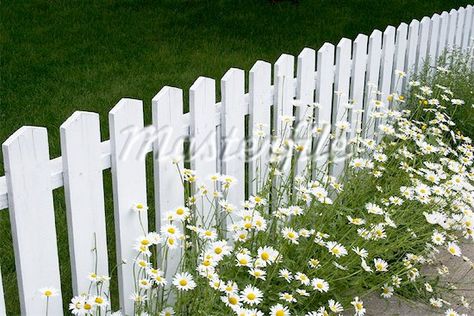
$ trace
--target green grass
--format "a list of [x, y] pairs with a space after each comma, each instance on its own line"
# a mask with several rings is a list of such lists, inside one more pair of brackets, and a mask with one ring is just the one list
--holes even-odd
[[[187, 97], [187, 89], [199, 75], [205, 75], [218, 80], [230, 66], [249, 70], [257, 59], [274, 62], [282, 52], [296, 55], [305, 47], [318, 48], [326, 41], [336, 44], [341, 37], [353, 38], [360, 33], [368, 34], [375, 28], [383, 30], [388, 25], [395, 25], [428, 15], [468, 4], [469, 1], [440, 0], [428, 1], [393, 0], [389, 1], [324, 1], [302, 0], [298, 6], [287, 2], [273, 5], [267, 0], [241, 1], [202, 1], [164, 0], [160, 1], [110, 1], [87, 3], [80, 1], [3, 1], [0, 7], [1, 46], [0, 57], [1, 80], [0, 99], [0, 143], [22, 125], [46, 126], [49, 132], [51, 156], [59, 156], [59, 126], [76, 110], [94, 111], [101, 115], [103, 138], [107, 138], [107, 113], [121, 97], [131, 97], [145, 100], [146, 120], [150, 122], [150, 100], [165, 84], [183, 88]], [[0, 213], [0, 260], [9, 316], [19, 313], [11, 238], [7, 210]], [[56, 208], [64, 299], [68, 300], [71, 295], [66, 225], [62, 190], [56, 190]], [[111, 213], [111, 190], [108, 179], [106, 186], [107, 211]], [[113, 219], [108, 215], [108, 232], [113, 245]], [[0, 170], [4, 167], [0, 157]]]

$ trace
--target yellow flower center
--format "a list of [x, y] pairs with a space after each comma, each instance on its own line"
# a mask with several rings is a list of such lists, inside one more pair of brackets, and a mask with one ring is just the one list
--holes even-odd
[[167, 229], [168, 233], [173, 234], [176, 232], [176, 231], [174, 227], [170, 227]]
[[261, 255], [261, 259], [263, 259], [265, 261], [269, 260], [270, 256], [267, 252], [263, 252]]
[[295, 238], [295, 233], [291, 232], [289, 232], [288, 235], [289, 238], [291, 239]]
[[246, 229], [250, 229], [252, 226], [252, 224], [248, 222], [247, 223], [246, 222], [244, 226]]
[[235, 305], [239, 302], [238, 301], [236, 297], [229, 297], [229, 298], [228, 300], [231, 305]]
[[318, 289], [322, 289], [323, 288], [323, 284], [322, 283], [318, 283], [317, 286]]
[[44, 295], [48, 297], [52, 296], [52, 291], [48, 290], [47, 289], [44, 293]]
[[206, 234], [204, 235], [208, 237], [212, 236], [212, 232], [211, 231], [207, 231], [203, 234]]
[[276, 311], [275, 315], [278, 316], [284, 316], [285, 314], [283, 310], [279, 310], [277, 311]]
[[95, 299], [95, 303], [100, 304], [102, 304], [104, 302], [103, 298], [99, 297], [96, 297]]
[[187, 285], [188, 284], [187, 280], [183, 279], [182, 278], [179, 282], [180, 286], [184, 286], [183, 287]]
[[221, 254], [223, 250], [221, 247], [216, 247], [214, 251], [216, 254]]
[[92, 309], [92, 305], [88, 303], [85, 303], [84, 305], [84, 309], [87, 310], [91, 310]]
[[141, 242], [141, 244], [145, 246], [150, 244], [149, 240], [145, 239], [144, 238]]
[[176, 211], [176, 214], [181, 215], [185, 214], [184, 213], [184, 209], [180, 208], [179, 207]]
[[243, 258], [239, 260], [239, 263], [243, 265], [246, 265], [248, 262], [248, 260], [244, 258]]
[[252, 301], [253, 300], [255, 300], [256, 296], [254, 293], [248, 293], [247, 296], [248, 299]]

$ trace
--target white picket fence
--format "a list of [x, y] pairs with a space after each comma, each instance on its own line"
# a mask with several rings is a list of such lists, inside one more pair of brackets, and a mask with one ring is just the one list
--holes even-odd
[[[249, 92], [245, 93], [245, 74], [243, 70], [231, 68], [221, 80], [222, 101], [216, 104], [216, 88], [214, 79], [199, 77], [190, 89], [190, 112], [183, 115], [183, 91], [177, 88], [165, 87], [152, 99], [153, 124], [156, 129], [168, 128], [168, 140], [159, 139], [141, 148], [143, 155], [151, 151], [154, 156], [154, 177], [156, 224], [160, 228], [160, 214], [185, 203], [179, 177], [171, 160], [162, 160], [160, 155], [167, 144], [176, 144], [177, 154], [183, 154], [182, 138], [190, 136], [196, 144], [214, 142], [215, 149], [222, 151], [225, 139], [231, 135], [243, 139], [247, 130], [251, 139], [255, 124], [262, 123], [269, 134], [273, 115], [275, 133], [279, 133], [277, 122], [282, 115], [293, 115], [293, 104], [295, 99], [306, 105], [315, 102], [320, 104], [316, 117], [319, 123], [349, 120], [352, 132], [364, 125], [369, 128], [369, 137], [375, 132], [366, 118], [361, 122], [355, 114], [357, 109], [370, 110], [369, 82], [382, 92], [382, 98], [387, 96], [395, 85], [394, 70], [417, 71], [427, 59], [434, 67], [436, 58], [448, 48], [455, 47], [466, 49], [472, 44], [474, 33], [473, 6], [466, 7], [412, 21], [409, 25], [402, 23], [397, 27], [389, 26], [382, 32], [376, 29], [370, 36], [359, 34], [354, 41], [344, 38], [335, 46], [327, 42], [317, 51], [306, 47], [297, 58], [296, 78], [293, 55], [282, 54], [273, 67], [273, 86], [271, 63], [258, 60], [249, 72]], [[22, 315], [36, 315], [44, 309], [45, 303], [37, 290], [47, 285], [60, 289], [60, 278], [52, 190], [64, 186], [65, 190], [73, 287], [75, 294], [86, 291], [89, 285], [86, 275], [94, 269], [95, 257], [90, 250], [95, 247], [97, 255], [97, 269], [100, 274], [108, 274], [107, 247], [102, 170], [112, 169], [117, 258], [131, 260], [134, 254], [131, 245], [142, 232], [130, 207], [136, 202], [147, 202], [145, 160], [135, 158], [136, 148], [132, 151], [127, 147], [129, 134], [122, 132], [130, 128], [144, 128], [143, 105], [141, 100], [123, 99], [109, 112], [110, 140], [100, 141], [99, 114], [87, 112], [75, 112], [60, 128], [62, 157], [50, 160], [46, 128], [23, 126], [2, 144], [6, 175], [0, 178], [0, 209], [8, 209], [10, 214]], [[246, 176], [243, 150], [226, 161], [204, 159], [199, 155], [192, 156], [191, 167], [201, 177], [218, 172], [234, 175], [239, 183], [228, 199], [237, 206], [245, 196], [245, 178], [251, 193], [255, 191], [256, 164], [252, 162]], [[130, 314], [134, 304], [127, 298], [133, 290], [132, 264], [119, 265], [119, 299], [122, 310]], [[340, 105], [354, 99], [353, 115], [344, 119], [344, 110], [335, 107], [334, 91], [346, 92]], [[60, 315], [64, 312], [61, 296], [50, 301], [50, 315]], [[0, 315], [6, 315], [1, 285]], [[179, 259], [176, 254], [169, 264], [176, 264]], [[124, 150], [134, 154], [123, 159]], [[245, 125], [245, 115], [249, 116], [249, 125]], [[409, 81], [409, 74], [400, 89]], [[296, 109], [297, 120], [302, 112]]]

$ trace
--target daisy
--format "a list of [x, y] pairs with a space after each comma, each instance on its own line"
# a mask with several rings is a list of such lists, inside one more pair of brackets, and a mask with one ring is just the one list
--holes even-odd
[[240, 297], [234, 294], [231, 294], [226, 296], [221, 297], [222, 302], [228, 306], [232, 308], [234, 308], [240, 306]]
[[245, 302], [246, 304], [253, 305], [258, 304], [262, 301], [263, 295], [263, 293], [257, 288], [250, 285], [247, 285], [243, 291], [241, 293], [241, 300]]
[[449, 242], [447, 248], [450, 254], [454, 255], [452, 256], [456, 256], [460, 257], [461, 255], [461, 250], [459, 246], [455, 243], [453, 242]]
[[365, 220], [361, 218], [352, 218], [351, 216], [347, 216], [348, 221], [352, 224], [357, 225], [361, 225], [365, 224]]
[[304, 285], [309, 285], [311, 281], [310, 280], [307, 276], [306, 274], [299, 272], [295, 274], [294, 279], [300, 281], [301, 284]]
[[141, 213], [146, 212], [148, 209], [147, 205], [143, 203], [134, 203], [131, 208], [133, 212]]
[[363, 301], [359, 300], [358, 296], [353, 299], [355, 300], [350, 303], [354, 306], [355, 312], [355, 316], [361, 316], [365, 315], [366, 310], [363, 305]]
[[251, 269], [249, 272], [249, 274], [253, 276], [257, 279], [265, 280], [266, 278], [266, 272], [263, 270], [256, 268], [255, 269]]
[[290, 303], [295, 302], [296, 302], [296, 300], [293, 295], [286, 292], [282, 293], [280, 293], [279, 296], [280, 300], [283, 300]]
[[264, 266], [269, 265], [276, 261], [277, 257], [278, 259], [279, 252], [271, 247], [260, 247], [257, 252], [258, 254], [258, 258], [262, 261], [263, 265]]
[[290, 228], [285, 227], [284, 229], [283, 227], [282, 233], [284, 238], [290, 241], [294, 244], [298, 244], [299, 242], [298, 243], [299, 234], [292, 229]]
[[253, 261], [253, 260], [248, 254], [238, 253], [236, 257], [237, 257], [237, 266], [246, 266], [250, 267]]
[[199, 234], [200, 238], [210, 240], [212, 241], [216, 239], [217, 237], [217, 233], [213, 230], [205, 230], [203, 229], [199, 231]]
[[326, 243], [326, 246], [330, 253], [338, 258], [343, 256], [347, 255], [347, 251], [345, 248], [345, 247], [338, 243], [333, 241], [330, 241]]
[[161, 233], [166, 236], [172, 237], [176, 237], [178, 236], [180, 232], [177, 226], [176, 226], [172, 224], [167, 224], [161, 228]]
[[146, 279], [140, 279], [138, 282], [139, 287], [143, 289], [147, 289], [151, 288], [152, 282], [151, 284], [150, 280]]
[[176, 208], [172, 211], [174, 218], [182, 221], [189, 217], [190, 213], [189, 208], [182, 206], [180, 206]]
[[288, 307], [284, 306], [280, 305], [282, 304], [278, 304], [273, 306], [270, 308], [270, 316], [289, 316], [291, 315], [288, 309]]
[[383, 272], [388, 271], [388, 266], [387, 262], [380, 258], [375, 258], [374, 261], [375, 270], [379, 272]]
[[193, 279], [192, 275], [187, 272], [183, 272], [185, 273], [180, 273], [176, 274], [173, 280], [173, 285], [174, 285], [180, 290], [186, 291], [194, 289], [196, 286], [196, 284]]
[[106, 308], [108, 306], [108, 302], [105, 297], [99, 296], [95, 296], [92, 299], [92, 303], [93, 301], [94, 305], [99, 307], [100, 308]]
[[280, 277], [285, 279], [287, 282], [291, 282], [291, 281], [293, 278], [292, 274], [291, 273], [291, 272], [286, 269], [280, 269], [279, 271], [279, 275]]
[[167, 307], [165, 308], [160, 312], [159, 316], [171, 316], [175, 315], [175, 312], [173, 308], [171, 307]]
[[42, 288], [38, 291], [41, 293], [41, 296], [48, 299], [52, 297], [58, 296], [59, 294], [58, 290], [52, 287], [44, 287], [46, 288]]
[[446, 238], [445, 238], [444, 234], [440, 233], [437, 231], [435, 231], [432, 236], [431, 239], [434, 244], [439, 246], [444, 244]]
[[316, 290], [320, 292], [327, 292], [329, 289], [329, 284], [325, 280], [317, 278], [313, 278], [315, 279], [312, 279], [311, 284], [312, 285], [314, 290]]
[[393, 287], [388, 285], [389, 284], [384, 284], [382, 287], [382, 291], [381, 296], [384, 298], [389, 298], [393, 295], [394, 289]]
[[338, 302], [334, 300], [330, 299], [328, 302], [329, 308], [332, 312], [337, 313], [339, 313], [343, 311], [344, 310], [341, 304]]

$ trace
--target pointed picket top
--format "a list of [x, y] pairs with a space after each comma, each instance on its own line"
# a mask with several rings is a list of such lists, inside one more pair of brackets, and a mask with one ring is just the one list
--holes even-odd
[[60, 279], [52, 189], [50, 178], [50, 162], [47, 129], [42, 127], [24, 126], [18, 130], [5, 141], [2, 146], [8, 190], [15, 193], [9, 195], [9, 211], [12, 230], [14, 251], [21, 310], [22, 315], [33, 315], [45, 313], [45, 303], [38, 290], [46, 286], [50, 286], [59, 290], [59, 296], [49, 302], [49, 313], [56, 315], [63, 314]]
[[471, 29], [474, 17], [473, 6], [471, 5], [467, 5], [465, 11], [465, 20], [463, 30], [462, 42], [461, 46], [463, 50], [467, 49], [470, 43], [471, 38], [471, 34], [474, 30]]

